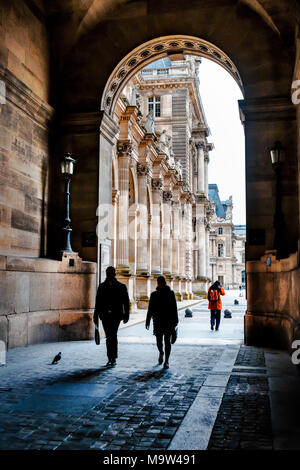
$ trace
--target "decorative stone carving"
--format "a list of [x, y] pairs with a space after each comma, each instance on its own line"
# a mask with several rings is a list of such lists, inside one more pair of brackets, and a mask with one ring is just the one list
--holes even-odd
[[145, 128], [147, 133], [154, 134], [155, 132], [154, 119], [152, 109], [148, 114], [146, 118]]
[[136, 171], [138, 176], [147, 176], [149, 175], [150, 171], [149, 167], [140, 163], [137, 163]]
[[118, 141], [117, 144], [117, 153], [118, 157], [131, 157], [133, 148], [132, 142], [129, 140], [125, 140], [127, 141]]
[[180, 161], [177, 161], [175, 164], [175, 168], [177, 172], [180, 179], [181, 181], [182, 177], [182, 165]]
[[119, 196], [120, 193], [119, 190], [115, 189], [112, 189], [112, 204], [115, 205], [117, 203]]
[[202, 141], [197, 141], [199, 142], [195, 142], [195, 147], [196, 145], [197, 150], [202, 148], [203, 149], [207, 148], [206, 147], [206, 144]]
[[154, 179], [153, 177], [152, 182], [152, 188], [153, 190], [162, 191], [163, 184], [161, 179]]
[[164, 202], [168, 202], [172, 201], [172, 192], [168, 191], [163, 191], [163, 198]]
[[102, 98], [101, 104], [101, 108], [106, 111], [109, 115], [113, 114], [116, 102], [118, 97], [129, 77], [135, 69], [139, 69], [156, 60], [157, 56], [163, 52], [176, 51], [180, 52], [183, 50], [189, 51], [194, 55], [210, 58], [228, 71], [238, 83], [243, 92], [243, 87], [241, 78], [235, 65], [227, 55], [220, 49], [207, 41], [191, 36], [179, 35], [175, 35], [170, 38], [169, 36], [165, 37], [160, 37], [147, 42], [139, 46], [128, 54], [118, 65], [114, 70], [106, 85]]

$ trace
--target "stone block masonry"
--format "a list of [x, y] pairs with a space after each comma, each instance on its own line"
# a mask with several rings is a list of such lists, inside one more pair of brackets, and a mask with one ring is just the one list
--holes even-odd
[[20, 347], [38, 343], [72, 340], [82, 340], [92, 338], [94, 332], [92, 318], [96, 292], [96, 263], [84, 262], [79, 258], [75, 259], [74, 267], [70, 267], [68, 258], [58, 261], [39, 258], [26, 258], [7, 256], [0, 256], [0, 340], [4, 341], [8, 348]]

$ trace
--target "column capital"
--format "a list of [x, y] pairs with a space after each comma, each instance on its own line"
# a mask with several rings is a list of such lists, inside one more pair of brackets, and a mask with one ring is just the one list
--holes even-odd
[[158, 191], [162, 192], [163, 184], [163, 183], [162, 179], [158, 178], [152, 178], [151, 185], [152, 186], [152, 190]]
[[169, 191], [163, 191], [163, 198], [164, 202], [168, 202], [172, 201], [172, 196], [173, 196], [171, 192]]
[[137, 163], [136, 172], [138, 177], [147, 176], [150, 174], [150, 169], [148, 165], [144, 165], [140, 163]]
[[117, 154], [119, 158], [126, 157], [131, 157], [133, 148], [133, 145], [131, 141], [129, 140], [118, 140], [117, 145]]
[[195, 141], [195, 145], [198, 151], [200, 149], [205, 149], [206, 147], [206, 146], [205, 142], [201, 141], [197, 141], [196, 143]]

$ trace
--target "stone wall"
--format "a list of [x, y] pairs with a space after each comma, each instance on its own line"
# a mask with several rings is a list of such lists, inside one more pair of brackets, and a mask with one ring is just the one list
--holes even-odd
[[69, 258], [65, 258], [61, 261], [37, 258], [25, 258], [9, 256], [0, 256], [0, 340], [4, 341], [8, 348], [19, 347], [37, 343], [89, 339], [93, 337], [93, 329], [92, 316], [95, 303], [96, 287], [96, 264], [83, 261], [79, 258], [75, 258], [74, 266], [69, 266]]
[[44, 25], [29, 9], [23, 2], [15, 0], [8, 2], [0, 2], [0, 79], [5, 88], [5, 101], [1, 100], [0, 109], [0, 253], [36, 257], [45, 255], [48, 202], [49, 157], [49, 125], [54, 110], [48, 105], [49, 84], [48, 34]]
[[[299, 288], [300, 278], [299, 255], [296, 253], [288, 258], [280, 260], [276, 260], [275, 256], [267, 252], [259, 261], [251, 261], [246, 263], [247, 277], [247, 313], [245, 317], [245, 341], [247, 345], [266, 346], [287, 349], [291, 348], [292, 340], [300, 338], [300, 297]], [[270, 266], [266, 265], [269, 258]]]

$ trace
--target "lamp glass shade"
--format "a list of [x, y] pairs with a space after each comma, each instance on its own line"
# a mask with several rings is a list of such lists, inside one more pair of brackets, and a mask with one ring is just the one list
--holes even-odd
[[277, 141], [274, 146], [270, 151], [271, 159], [273, 165], [279, 164], [284, 162], [285, 160], [285, 150], [283, 146], [282, 148], [281, 142]]
[[66, 154], [61, 161], [61, 173], [65, 175], [73, 175], [74, 169], [74, 163], [77, 161], [71, 157], [70, 154]]

